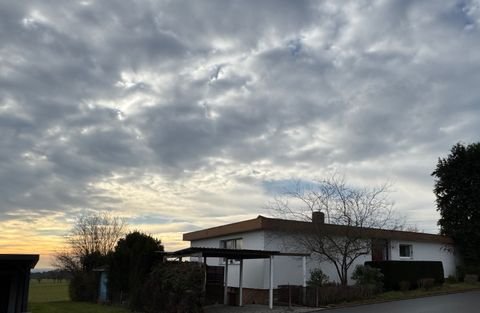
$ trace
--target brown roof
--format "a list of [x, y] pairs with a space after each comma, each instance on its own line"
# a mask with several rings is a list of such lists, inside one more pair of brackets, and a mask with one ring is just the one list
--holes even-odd
[[349, 226], [326, 224], [315, 224], [310, 222], [270, 218], [259, 216], [257, 218], [234, 223], [201, 230], [183, 234], [183, 240], [188, 241], [192, 241], [242, 233], [263, 230], [281, 231], [312, 232], [318, 227], [323, 231], [331, 235], [340, 235], [353, 234], [368, 238], [389, 239], [411, 241], [418, 241], [433, 242], [449, 244], [453, 243], [452, 239], [446, 236], [431, 234], [404, 231], [388, 230], [369, 228], [361, 228]]

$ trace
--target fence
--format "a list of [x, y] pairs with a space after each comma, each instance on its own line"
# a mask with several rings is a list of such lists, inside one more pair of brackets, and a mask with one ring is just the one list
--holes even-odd
[[318, 287], [305, 287], [293, 285], [281, 285], [278, 289], [278, 304], [291, 306], [298, 305], [314, 307], [326, 306], [326, 305], [363, 299], [371, 297], [375, 294], [375, 286], [344, 286], [333, 284], [329, 285]]

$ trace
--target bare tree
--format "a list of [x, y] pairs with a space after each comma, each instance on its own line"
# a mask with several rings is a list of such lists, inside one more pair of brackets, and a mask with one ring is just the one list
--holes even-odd
[[92, 256], [105, 256], [113, 250], [118, 240], [124, 235], [126, 228], [126, 224], [124, 220], [118, 217], [115, 217], [105, 212], [102, 212], [79, 216], [75, 221], [73, 226], [66, 238], [67, 243], [67, 247], [66, 251], [57, 253], [54, 259], [53, 265], [58, 268], [72, 272], [79, 271], [85, 268], [86, 264]]
[[[348, 271], [352, 264], [360, 257], [371, 253], [372, 241], [371, 232], [365, 232], [366, 229], [399, 229], [401, 224], [393, 211], [393, 202], [388, 199], [388, 185], [385, 184], [375, 188], [356, 188], [348, 186], [345, 182], [344, 178], [334, 174], [331, 178], [318, 181], [310, 185], [298, 183], [294, 190], [287, 191], [283, 195], [276, 197], [269, 207], [274, 214], [283, 218], [305, 221], [312, 221], [311, 226], [308, 230], [304, 229], [286, 230], [293, 233], [295, 240], [305, 249], [317, 256], [323, 261], [328, 261], [334, 265], [340, 281], [344, 286], [348, 282]], [[316, 216], [322, 221], [315, 221]]]

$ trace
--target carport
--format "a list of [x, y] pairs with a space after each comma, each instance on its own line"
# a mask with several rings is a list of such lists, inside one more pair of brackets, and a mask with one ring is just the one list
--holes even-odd
[[295, 253], [283, 253], [279, 251], [254, 250], [246, 249], [229, 249], [219, 248], [197, 247], [192, 247], [172, 252], [168, 252], [164, 254], [168, 257], [172, 257], [181, 259], [184, 257], [194, 257], [203, 258], [203, 263], [206, 264], [207, 258], [225, 258], [224, 275], [224, 305], [228, 304], [228, 282], [229, 260], [239, 260], [239, 306], [243, 306], [243, 261], [246, 259], [269, 259], [269, 306], [271, 310], [273, 307], [273, 288], [274, 268], [273, 263], [274, 257], [287, 256], [301, 256], [303, 261], [302, 263], [303, 271], [303, 286], [306, 287], [306, 257], [311, 254]]

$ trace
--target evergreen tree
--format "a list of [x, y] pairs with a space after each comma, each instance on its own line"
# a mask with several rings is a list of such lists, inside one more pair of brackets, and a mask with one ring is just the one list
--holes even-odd
[[464, 258], [466, 265], [476, 265], [480, 260], [480, 150], [480, 143], [465, 145], [459, 143], [452, 147], [451, 151], [447, 158], [440, 158], [436, 168], [432, 175], [436, 178], [435, 183], [434, 192], [437, 198], [437, 209], [440, 213], [441, 217], [438, 223], [441, 229], [441, 234], [452, 237]]
[[109, 268], [109, 291], [114, 302], [127, 300], [131, 309], [141, 309], [141, 294], [143, 285], [152, 268], [157, 262], [161, 261], [162, 257], [158, 252], [164, 250], [161, 241], [141, 232], [136, 231], [128, 234], [125, 238], [119, 240], [112, 255]]

